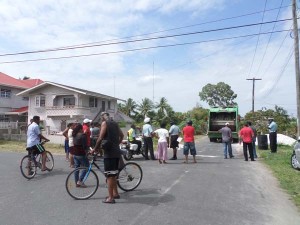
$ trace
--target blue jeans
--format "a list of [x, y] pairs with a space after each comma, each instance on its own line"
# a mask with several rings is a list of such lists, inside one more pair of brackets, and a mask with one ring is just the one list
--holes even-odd
[[227, 158], [227, 151], [229, 156], [230, 157], [234, 156], [232, 154], [232, 150], [231, 141], [227, 141], [229, 142], [223, 142], [224, 144], [224, 157]]
[[[74, 164], [75, 168], [77, 168], [81, 166], [83, 167], [87, 167], [89, 166], [89, 162], [86, 156], [78, 156], [74, 155]], [[80, 178], [79, 175], [79, 171], [77, 171], [74, 173], [75, 177], [75, 182], [77, 183], [78, 181], [82, 181], [84, 178], [87, 171], [85, 170], [83, 170], [80, 175]]]
[[196, 155], [196, 151], [195, 144], [194, 142], [186, 142], [184, 143], [184, 147], [183, 151], [184, 155], [188, 155], [189, 153], [190, 150], [190, 154], [194, 156]]
[[253, 150], [253, 154], [254, 158], [258, 158], [257, 157], [256, 151], [255, 140], [253, 140], [252, 145]]

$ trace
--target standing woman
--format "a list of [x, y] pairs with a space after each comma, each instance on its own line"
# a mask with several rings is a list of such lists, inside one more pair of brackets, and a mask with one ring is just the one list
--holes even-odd
[[163, 162], [164, 164], [168, 162], [166, 162], [167, 157], [167, 153], [169, 142], [169, 133], [167, 129], [164, 127], [166, 127], [166, 123], [164, 122], [161, 123], [161, 128], [158, 129], [154, 131], [155, 135], [158, 139], [157, 153], [157, 157], [159, 161], [159, 165], [160, 164]]
[[[74, 160], [75, 168], [81, 167], [79, 166], [87, 167], [89, 166], [89, 162], [87, 156], [88, 151], [87, 140], [86, 134], [83, 131], [83, 126], [79, 123], [74, 129], [72, 134], [73, 138], [74, 146], [72, 150], [72, 153], [74, 157]], [[83, 170], [80, 175], [79, 172], [75, 173], [75, 177], [76, 187], [85, 187], [85, 185], [82, 181], [87, 171]]]
[[74, 139], [72, 135], [73, 135], [73, 130], [77, 125], [77, 123], [72, 123], [72, 125], [68, 130], [68, 138], [69, 144], [68, 142], [69, 148], [69, 159], [70, 165], [68, 165], [72, 168], [74, 168], [74, 158], [72, 153], [73, 151], [74, 146], [74, 142], [73, 139]]
[[66, 126], [68, 127], [63, 131], [63, 135], [65, 138], [64, 145], [66, 156], [66, 161], [69, 161], [69, 142], [68, 131], [71, 127], [71, 126], [74, 124], [70, 123]]

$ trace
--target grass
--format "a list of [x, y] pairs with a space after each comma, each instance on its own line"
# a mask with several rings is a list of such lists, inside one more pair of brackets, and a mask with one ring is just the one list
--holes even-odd
[[292, 146], [287, 146], [279, 145], [276, 154], [269, 154], [269, 151], [258, 150], [260, 157], [264, 159], [263, 162], [272, 170], [274, 175], [279, 181], [282, 188], [287, 191], [291, 198], [295, 203], [299, 210], [300, 208], [300, 171], [295, 170], [291, 167], [290, 160], [292, 153]]
[[[0, 140], [0, 152], [15, 152], [26, 153], [26, 142], [22, 141], [12, 141]], [[65, 153], [64, 148], [64, 146], [59, 144], [46, 143], [45, 146], [46, 150], [50, 151], [51, 153], [58, 154], [63, 154]]]

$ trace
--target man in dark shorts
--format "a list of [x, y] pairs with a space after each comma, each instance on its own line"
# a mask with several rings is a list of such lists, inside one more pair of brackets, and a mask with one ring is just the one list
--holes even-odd
[[169, 159], [172, 160], [177, 160], [177, 150], [178, 144], [179, 144], [177, 140], [179, 136], [180, 132], [180, 129], [173, 121], [169, 124], [171, 124], [171, 126], [169, 130], [170, 142], [169, 141], [170, 145], [170, 148], [174, 149], [173, 150], [173, 157]]
[[117, 177], [119, 166], [119, 162], [121, 155], [119, 145], [123, 139], [124, 135], [117, 123], [109, 118], [109, 113], [105, 112], [101, 112], [101, 118], [102, 120], [100, 134], [98, 138], [95, 146], [92, 152], [94, 152], [101, 144], [104, 151], [104, 166], [105, 174], [107, 178], [108, 191], [108, 195], [104, 201], [103, 199], [103, 203], [115, 203], [115, 199], [119, 199], [120, 197], [119, 192], [118, 194], [116, 175]]
[[27, 149], [32, 149], [34, 154], [41, 154], [42, 156], [42, 166], [41, 171], [43, 171], [47, 170], [46, 165], [46, 153], [44, 148], [41, 144], [41, 140], [49, 141], [49, 139], [45, 138], [41, 133], [39, 125], [40, 121], [40, 117], [38, 116], [34, 116], [32, 120], [33, 120], [31, 124], [28, 126], [27, 135]]

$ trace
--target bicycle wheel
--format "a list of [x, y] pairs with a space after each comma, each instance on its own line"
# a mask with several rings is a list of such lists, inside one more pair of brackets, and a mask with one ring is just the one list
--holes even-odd
[[[96, 174], [92, 169], [88, 173], [88, 168], [86, 167], [79, 167], [72, 171], [67, 177], [65, 184], [66, 189], [69, 195], [73, 198], [78, 200], [82, 200], [87, 199], [93, 196], [96, 192], [98, 188], [99, 184], [98, 176]], [[80, 185], [75, 181], [75, 176], [79, 177], [83, 175], [81, 174], [85, 174], [85, 175]]]
[[130, 163], [126, 163], [123, 168], [119, 171], [117, 178], [117, 183], [120, 189], [121, 189], [124, 191], [131, 191], [137, 188], [141, 182], [142, 181], [143, 173], [141, 168], [137, 163], [133, 162], [128, 162]]
[[32, 179], [36, 174], [37, 166], [33, 159], [28, 155], [23, 157], [20, 163], [20, 167], [21, 173], [24, 177], [28, 179]]
[[[54, 159], [52, 154], [50, 153], [52, 152], [46, 151], [45, 150], [46, 154], [46, 166], [48, 170], [48, 171], [52, 171], [54, 167]], [[41, 154], [39, 154], [37, 162], [40, 162], [38, 163], [42, 164], [42, 159]]]

